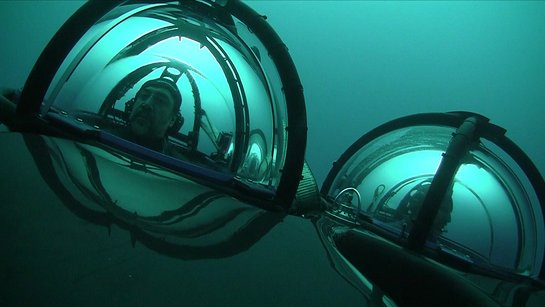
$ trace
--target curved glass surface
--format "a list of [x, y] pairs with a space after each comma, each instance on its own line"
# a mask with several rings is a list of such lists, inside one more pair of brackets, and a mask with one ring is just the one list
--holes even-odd
[[[210, 13], [214, 5], [205, 3], [182, 5], [177, 2], [159, 3], [126, 2], [111, 11], [91, 27], [79, 41], [62, 64], [48, 90], [41, 108], [41, 114], [54, 120], [71, 121], [86, 125], [110, 145], [126, 147], [139, 151], [139, 147], [126, 142], [134, 143], [185, 162], [196, 164], [212, 171], [228, 175], [242, 182], [256, 183], [272, 192], [278, 187], [281, 169], [286, 157], [287, 135], [286, 129], [287, 109], [278, 72], [263, 45], [244, 23], [230, 16], [222, 20]], [[161, 146], [150, 146], [135, 131], [133, 114], [143, 98], [139, 94], [151, 80], [165, 80], [174, 84], [181, 97], [180, 115], [168, 129]], [[140, 150], [140, 154], [146, 155], [147, 150]]]
[[[446, 193], [433, 205], [437, 211], [427, 236], [426, 247], [452, 258], [488, 269], [535, 277], [539, 274], [544, 256], [545, 240], [543, 214], [538, 198], [527, 177], [515, 161], [497, 145], [481, 137], [479, 142], [473, 144], [464, 156]], [[415, 224], [421, 222], [422, 216], [419, 212], [455, 132], [455, 127], [435, 125], [417, 125], [394, 129], [371, 140], [358, 149], [349, 157], [336, 174], [328, 191], [323, 191], [330, 204], [327, 212], [332, 216], [352, 225], [377, 231], [395, 241], [403, 243], [408, 241]]]
[[455, 207], [447, 231], [443, 233], [443, 237], [452, 242], [460, 242], [470, 253], [465, 256], [480, 255], [489, 264], [524, 275], [537, 276], [541, 267], [544, 254], [544, 228], [542, 211], [537, 198], [527, 178], [514, 160], [505, 154], [500, 148], [490, 141], [482, 140], [480, 144], [471, 150], [456, 174], [453, 197]]

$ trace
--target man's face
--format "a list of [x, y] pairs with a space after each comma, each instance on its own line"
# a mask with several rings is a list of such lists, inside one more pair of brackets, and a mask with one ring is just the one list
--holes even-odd
[[130, 127], [132, 133], [137, 136], [148, 139], [159, 139], [164, 137], [167, 130], [175, 121], [174, 98], [168, 90], [157, 86], [149, 86], [140, 90], [136, 97], [132, 111], [129, 117]]

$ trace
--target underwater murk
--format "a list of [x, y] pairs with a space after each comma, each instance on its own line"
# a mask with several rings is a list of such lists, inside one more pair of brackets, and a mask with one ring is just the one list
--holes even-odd
[[0, 1], [1, 48], [0, 161], [3, 247], [0, 252], [2, 281], [0, 301], [1, 306], [100, 306], [104, 305], [277, 306], [400, 306], [413, 305], [542, 306], [545, 302], [545, 184], [542, 176], [545, 172], [545, 2], [527, 1], [440, 2], [292, 1], [189, 0], [185, 1]]

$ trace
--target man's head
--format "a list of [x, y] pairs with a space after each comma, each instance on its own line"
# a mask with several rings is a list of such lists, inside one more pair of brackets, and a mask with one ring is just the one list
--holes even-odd
[[[453, 208], [452, 191], [442, 200], [436, 216], [432, 225], [431, 232], [431, 238], [436, 238], [443, 233], [445, 227], [451, 220], [451, 216]], [[423, 204], [432, 182], [424, 182], [424, 183], [411, 190], [408, 196], [408, 212], [410, 220], [415, 221]]]
[[163, 139], [166, 135], [167, 130], [175, 124], [181, 103], [181, 95], [175, 83], [167, 78], [160, 78], [145, 82], [136, 95], [132, 109], [129, 115], [129, 126], [133, 135], [148, 141]]

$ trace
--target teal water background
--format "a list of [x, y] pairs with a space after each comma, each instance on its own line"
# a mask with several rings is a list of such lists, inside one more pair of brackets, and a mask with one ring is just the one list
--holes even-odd
[[[321, 185], [334, 160], [350, 145], [363, 134], [381, 124], [401, 116], [424, 112], [442, 112], [460, 110], [481, 113], [508, 130], [507, 135], [527, 153], [537, 166], [541, 173], [545, 173], [545, 1], [430, 2], [302, 1], [246, 1], [249, 5], [262, 14], [268, 16], [268, 20], [288, 46], [299, 72], [305, 91], [308, 121], [308, 144], [306, 158]], [[22, 87], [34, 63], [49, 40], [69, 16], [82, 5], [83, 1], [0, 1], [0, 73], [0, 87]]]

